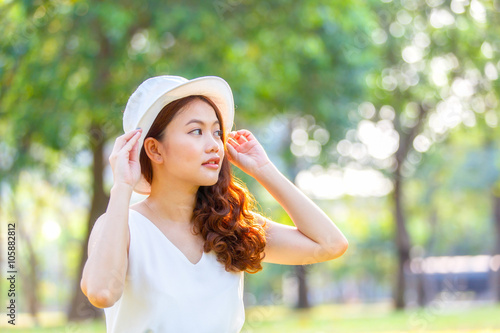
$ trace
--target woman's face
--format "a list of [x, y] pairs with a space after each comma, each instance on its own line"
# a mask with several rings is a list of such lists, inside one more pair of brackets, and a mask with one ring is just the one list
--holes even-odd
[[[167, 126], [162, 141], [162, 148], [163, 162], [160, 166], [168, 175], [193, 184], [199, 186], [213, 186], [218, 180], [218, 178], [224, 156], [224, 147], [222, 139], [222, 130], [214, 109], [206, 102], [199, 99], [195, 99], [178, 112]], [[209, 160], [215, 158], [219, 159], [215, 164], [203, 165]]]

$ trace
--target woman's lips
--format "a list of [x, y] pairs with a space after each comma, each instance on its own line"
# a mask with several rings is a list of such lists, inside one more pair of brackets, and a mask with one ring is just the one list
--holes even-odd
[[218, 169], [219, 165], [217, 164], [209, 163], [205, 163], [207, 164], [203, 164], [203, 166], [211, 169]]

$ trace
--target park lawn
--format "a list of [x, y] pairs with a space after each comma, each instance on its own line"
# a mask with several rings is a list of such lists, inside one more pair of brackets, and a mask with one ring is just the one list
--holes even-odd
[[[247, 308], [246, 313], [246, 321], [241, 333], [279, 333], [283, 332], [318, 333], [385, 332], [430, 332], [434, 333], [469, 332], [500, 333], [500, 305], [477, 306], [473, 307], [466, 305], [454, 305], [452, 310], [449, 306], [440, 308], [436, 306], [425, 309], [393, 312], [388, 304], [352, 305], [321, 305], [308, 310], [295, 310], [280, 306], [266, 306]], [[5, 322], [0, 323], [0, 332], [33, 332], [40, 333], [44, 332], [63, 333], [105, 333], [105, 325], [103, 321], [98, 322], [72, 323], [44, 328], [10, 328], [5, 326]], [[47, 322], [42, 315], [41, 322]]]
[[423, 309], [408, 310], [398, 312], [392, 311], [389, 304], [379, 304], [377, 305], [325, 305], [317, 306], [309, 310], [295, 310], [282, 307], [256, 307], [247, 309], [245, 326], [242, 332], [254, 333], [287, 332], [333, 333], [370, 332], [421, 332], [425, 331], [432, 332], [500, 332], [500, 305], [479, 306], [472, 307], [466, 304], [460, 305], [455, 304], [453, 308], [433, 306]]

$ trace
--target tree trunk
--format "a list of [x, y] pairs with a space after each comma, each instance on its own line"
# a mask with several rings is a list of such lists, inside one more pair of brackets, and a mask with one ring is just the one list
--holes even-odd
[[296, 308], [301, 309], [310, 308], [310, 304], [308, 298], [307, 278], [307, 274], [306, 267], [302, 265], [298, 265], [296, 266], [295, 267], [295, 271], [297, 279], [298, 285], [298, 295]]
[[410, 240], [408, 232], [406, 228], [406, 221], [404, 209], [403, 180], [401, 173], [402, 167], [407, 158], [408, 154], [412, 148], [414, 139], [418, 135], [426, 117], [428, 109], [419, 103], [419, 112], [415, 126], [411, 128], [406, 135], [401, 126], [399, 117], [395, 119], [395, 127], [400, 135], [399, 147], [395, 155], [397, 166], [393, 174], [394, 184], [393, 201], [394, 199], [394, 219], [396, 223], [395, 241], [396, 245], [398, 261], [397, 276], [394, 293], [394, 304], [396, 309], [402, 309], [406, 306], [405, 298], [406, 280], [405, 271], [409, 262]]
[[[494, 191], [493, 196], [493, 214], [494, 218], [493, 218], [495, 237], [495, 242], [494, 251], [493, 255], [500, 255], [500, 197]], [[491, 287], [494, 293], [494, 298], [496, 302], [500, 302], [500, 269], [495, 270], [497, 271], [492, 271]]]
[[425, 307], [427, 303], [426, 296], [425, 275], [421, 270], [422, 269], [422, 265], [420, 264], [419, 266], [420, 272], [419, 272], [415, 274], [417, 281], [416, 280], [417, 287], [416, 285], [417, 299], [417, 303], [419, 307]]
[[397, 249], [398, 266], [397, 271], [397, 278], [394, 293], [394, 304], [396, 309], [403, 309], [405, 306], [405, 296], [406, 282], [405, 269], [409, 260], [409, 252], [410, 248], [409, 237], [406, 227], [406, 222], [403, 207], [402, 179], [398, 168], [397, 168], [394, 181], [394, 191], [393, 196], [394, 202], [396, 226], [395, 240]]
[[[38, 280], [39, 264], [38, 259], [30, 235], [28, 234], [23, 226], [23, 222], [20, 216], [17, 212], [17, 207], [14, 203], [14, 206], [16, 221], [20, 221], [16, 225], [19, 231], [19, 238], [23, 240], [22, 244], [26, 248], [29, 265], [27, 270], [20, 270], [20, 274], [28, 287], [26, 288], [27, 292], [26, 297], [28, 301], [28, 310], [37, 328], [39, 326], [38, 313], [40, 307], [38, 294], [39, 278]], [[20, 253], [18, 250], [16, 254]]]
[[437, 229], [437, 221], [438, 217], [436, 208], [432, 207], [429, 216], [430, 235], [426, 245], [422, 250], [418, 257], [417, 287], [417, 302], [420, 307], [426, 307], [430, 300], [428, 295], [428, 291], [426, 275], [423, 271], [422, 261], [430, 254], [434, 253], [434, 249], [436, 241]]
[[102, 310], [92, 306], [81, 290], [80, 282], [84, 266], [87, 259], [88, 244], [89, 236], [95, 222], [106, 210], [108, 204], [109, 198], [104, 192], [103, 181], [103, 175], [104, 167], [103, 154], [105, 139], [99, 126], [94, 123], [91, 128], [91, 146], [93, 154], [93, 194], [89, 217], [87, 222], [88, 226], [80, 262], [77, 278], [74, 285], [73, 292], [73, 297], [68, 315], [68, 320], [73, 321], [102, 317]]

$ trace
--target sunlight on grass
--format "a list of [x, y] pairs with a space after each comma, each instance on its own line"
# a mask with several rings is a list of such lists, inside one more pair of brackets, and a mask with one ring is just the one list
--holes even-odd
[[[277, 332], [306, 333], [389, 332], [394, 333], [398, 332], [467, 333], [500, 333], [500, 305], [478, 306], [473, 307], [469, 304], [447, 304], [446, 308], [430, 307], [423, 309], [393, 312], [389, 304], [352, 304], [348, 305], [320, 305], [308, 310], [295, 310], [280, 306], [263, 306], [248, 308], [246, 312], [246, 321], [241, 333], [273, 333]], [[40, 313], [39, 322], [43, 328], [25, 327], [30, 325], [28, 317], [24, 314], [18, 317], [20, 323], [25, 325], [16, 325], [15, 329], [8, 327], [5, 322], [0, 323], [0, 332], [9, 332], [100, 333], [106, 333], [105, 325], [103, 320], [94, 322], [76, 323], [65, 323], [62, 314], [46, 313]]]
[[442, 308], [432, 307], [424, 309], [394, 312], [388, 304], [366, 305], [326, 305], [318, 306], [309, 310], [295, 310], [282, 307], [256, 307], [247, 309], [246, 323], [242, 332], [253, 333], [276, 332], [280, 331], [293, 332], [313, 332], [318, 333], [325, 332], [420, 332], [424, 331], [457, 332], [500, 332], [500, 306], [472, 307], [468, 305], [457, 305], [452, 308]]

